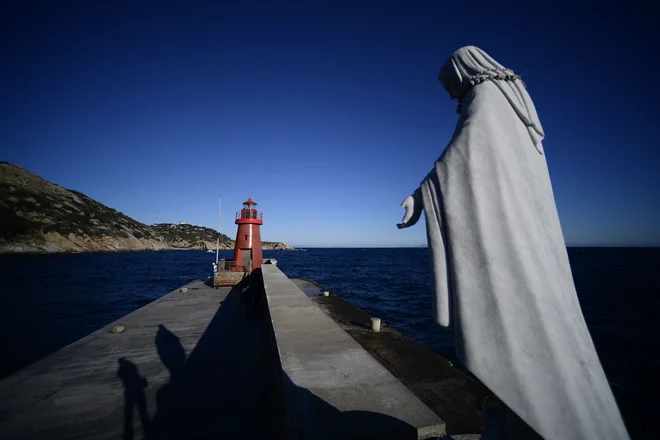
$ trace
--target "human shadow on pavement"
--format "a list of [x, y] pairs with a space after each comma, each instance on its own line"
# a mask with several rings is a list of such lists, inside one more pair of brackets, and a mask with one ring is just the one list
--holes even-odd
[[124, 421], [123, 440], [133, 440], [134, 436], [133, 425], [133, 416], [136, 409], [140, 418], [143, 432], [147, 435], [149, 431], [150, 421], [146, 405], [145, 390], [148, 385], [147, 379], [139, 374], [137, 366], [123, 357], [118, 359], [119, 367], [116, 375], [121, 379], [124, 387]]

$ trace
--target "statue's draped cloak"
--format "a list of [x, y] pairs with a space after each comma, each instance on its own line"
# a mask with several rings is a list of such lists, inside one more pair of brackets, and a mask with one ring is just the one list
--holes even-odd
[[[541, 141], [542, 128], [530, 126], [538, 117], [520, 80], [484, 80], [464, 90], [461, 115], [452, 140], [420, 187], [419, 193], [425, 212], [435, 294], [434, 313], [437, 323], [453, 329], [457, 354], [464, 364], [510, 408], [545, 439], [628, 439], [627, 433], [584, 320], [576, 294]], [[518, 98], [534, 120], [525, 120], [510, 102]], [[444, 86], [451, 88], [451, 74], [444, 69]]]

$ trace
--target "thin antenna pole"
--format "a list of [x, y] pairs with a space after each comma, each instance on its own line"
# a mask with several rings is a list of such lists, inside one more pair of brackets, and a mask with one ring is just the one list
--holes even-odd
[[220, 195], [219, 199], [218, 220], [218, 235], [216, 249], [216, 268], [219, 262], [219, 251], [220, 237], [221, 217], [221, 204], [222, 196]]

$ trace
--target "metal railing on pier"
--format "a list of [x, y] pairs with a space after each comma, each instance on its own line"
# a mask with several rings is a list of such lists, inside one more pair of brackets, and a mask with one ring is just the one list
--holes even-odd
[[244, 261], [240, 262], [231, 260], [220, 260], [218, 264], [217, 271], [227, 271], [246, 272], [251, 273], [253, 264], [252, 260]]

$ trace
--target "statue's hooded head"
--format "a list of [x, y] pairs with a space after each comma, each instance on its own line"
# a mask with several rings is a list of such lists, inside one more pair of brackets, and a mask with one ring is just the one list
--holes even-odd
[[445, 89], [449, 92], [451, 99], [458, 99], [460, 103], [465, 95], [475, 84], [475, 78], [496, 77], [516, 77], [513, 71], [504, 67], [482, 50], [474, 46], [465, 46], [455, 51], [446, 62], [442, 68], [439, 75], [439, 79]]
[[465, 46], [455, 51], [445, 63], [440, 71], [439, 80], [452, 98], [459, 101], [458, 113], [461, 113], [461, 104], [467, 93], [477, 85], [486, 81], [492, 81], [506, 97], [512, 108], [528, 129], [531, 138], [537, 149], [542, 152], [541, 142], [544, 134], [533, 103], [530, 98], [521, 79], [511, 70], [504, 67], [482, 50], [474, 46]]

